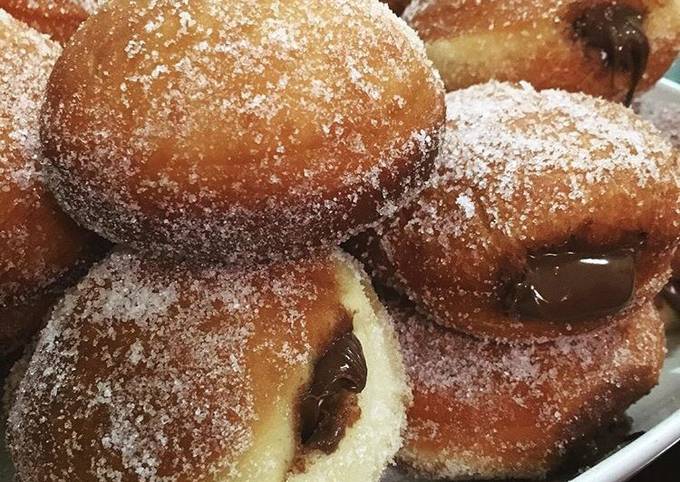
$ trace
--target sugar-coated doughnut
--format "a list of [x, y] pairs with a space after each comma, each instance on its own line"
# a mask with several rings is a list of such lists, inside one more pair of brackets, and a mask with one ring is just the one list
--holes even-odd
[[17, 309], [68, 274], [77, 265], [85, 263], [102, 247], [96, 236], [80, 228], [62, 212], [51, 194], [44, 185], [40, 166], [39, 113], [50, 71], [61, 50], [57, 44], [0, 10], [0, 311]]
[[560, 338], [548, 343], [531, 345], [513, 345], [480, 340], [435, 325], [408, 307], [398, 306], [392, 311], [399, 335], [415, 399], [408, 412], [408, 422], [404, 446], [397, 457], [403, 464], [431, 477], [452, 479], [541, 478], [560, 465], [571, 452], [595, 436], [630, 405], [656, 385], [665, 354], [663, 325], [651, 302], [619, 324], [581, 335]]
[[474, 335], [527, 342], [584, 332], [624, 316], [655, 298], [670, 276], [671, 259], [680, 237], [680, 157], [652, 126], [621, 105], [583, 95], [554, 90], [536, 91], [527, 84], [490, 83], [447, 94], [448, 119], [438, 160], [439, 176], [432, 187], [383, 226], [378, 245], [385, 273], [427, 313], [441, 323]]
[[565, 1], [515, 0], [415, 0], [404, 13], [404, 17], [425, 41], [429, 55], [441, 73], [448, 90], [455, 90], [494, 79], [502, 81], [528, 81], [537, 88], [557, 88], [630, 102], [636, 88], [647, 88], [663, 75], [675, 58], [680, 47], [680, 0], [569, 0]]
[[246, 270], [180, 265], [118, 250], [94, 269], [57, 307], [42, 334], [10, 410], [9, 435], [11, 453], [21, 480], [32, 482], [58, 480], [177, 481], [214, 480], [302, 481], [337, 480], [375, 481], [400, 446], [409, 392], [394, 330], [365, 276], [345, 254], [333, 253]]
[[107, 0], [0, 0], [0, 9], [4, 9], [14, 17], [28, 24], [39, 31], [49, 36], [55, 41], [63, 44], [72, 36], [82, 22], [97, 10]]
[[114, 0], [87, 21], [66, 47], [51, 76], [42, 122], [43, 148], [50, 161], [49, 183], [65, 210], [83, 224], [111, 240], [146, 250], [229, 261], [280, 259], [343, 240], [363, 226], [374, 223], [418, 190], [431, 172], [444, 111], [442, 86], [416, 34], [377, 0], [270, 0], [261, 2], [204, 0], [189, 2], [169, 0], [148, 3]]

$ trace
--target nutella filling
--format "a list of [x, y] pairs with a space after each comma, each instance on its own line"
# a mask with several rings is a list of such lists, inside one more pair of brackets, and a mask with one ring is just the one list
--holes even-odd
[[507, 286], [507, 295], [504, 300], [507, 311], [520, 318], [554, 321], [576, 321], [595, 318], [616, 313], [629, 303], [633, 295], [635, 280], [635, 251], [631, 249], [622, 249], [606, 253], [568, 252], [552, 252], [529, 256], [523, 277]]
[[303, 395], [300, 404], [301, 442], [306, 449], [318, 449], [331, 454], [337, 447], [344, 436], [346, 426], [351, 415], [352, 405], [356, 405], [356, 395], [364, 389], [367, 381], [367, 368], [361, 344], [353, 333], [348, 332], [334, 340], [316, 364], [311, 384]]
[[604, 55], [603, 60], [607, 68], [613, 71], [622, 71], [630, 73], [630, 83], [625, 102], [628, 107], [631, 103], [636, 89], [646, 69], [650, 50], [649, 41], [643, 29], [643, 14], [627, 5], [603, 3], [590, 8], [574, 21], [573, 26], [577, 36], [583, 40], [588, 47], [599, 49]]
[[671, 307], [677, 311], [680, 311], [680, 277], [674, 277], [664, 288], [662, 292], [663, 297], [671, 306]]

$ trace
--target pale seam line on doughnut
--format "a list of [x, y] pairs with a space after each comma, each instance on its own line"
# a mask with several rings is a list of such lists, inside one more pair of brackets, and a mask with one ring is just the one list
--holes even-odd
[[[543, 40], [540, 44], [534, 42], [527, 45], [526, 38], [522, 33], [494, 31], [490, 33], [474, 34], [467, 34], [462, 37], [444, 38], [426, 42], [426, 49], [429, 56], [435, 64], [442, 67], [444, 80], [448, 81], [446, 73], [452, 66], [459, 70], [464, 67], [472, 68], [479, 74], [493, 79], [493, 72], [498, 70], [500, 66], [507, 65], [509, 71], [513, 71], [516, 67], [516, 60], [536, 58], [537, 52], [548, 49], [548, 45], [560, 44], [563, 40], [563, 36], [557, 32], [551, 22], [536, 22], [531, 31], [531, 36]], [[481, 67], [485, 72], [478, 73]], [[493, 49], [489, 49], [489, 45], [494, 45]], [[515, 41], [519, 37], [519, 42]]]
[[[499, 71], [499, 67], [506, 66], [506, 71], [513, 71], [516, 67], [516, 59], [539, 59], [537, 53], [548, 50], [559, 51], [564, 48], [572, 47], [565, 39], [562, 31], [555, 29], [555, 22], [534, 20], [534, 26], [529, 30], [518, 32], [493, 31], [489, 33], [472, 34], [451, 38], [444, 38], [425, 42], [428, 55], [436, 65], [440, 66], [445, 82], [448, 81], [446, 72], [453, 68], [459, 70], [466, 67], [474, 69], [478, 76], [493, 78], [493, 72]], [[666, 39], [672, 40], [680, 29], [680, 0], [672, 0], [668, 5], [653, 10], [645, 20], [645, 30], [656, 51]], [[540, 39], [540, 43], [535, 42], [527, 43], [524, 31], [533, 38]], [[493, 45], [494, 49], [489, 49], [488, 45]]]
[[[410, 394], [396, 336], [387, 313], [368, 290], [370, 285], [366, 277], [359, 270], [358, 263], [346, 255], [338, 254], [338, 277], [343, 304], [354, 314], [354, 332], [362, 344], [368, 367], [368, 380], [365, 390], [357, 397], [361, 411], [361, 417], [347, 432], [336, 451], [330, 455], [309, 455], [310, 465], [305, 473], [290, 475], [288, 482], [306, 482], [377, 481], [386, 465], [391, 460], [401, 444], [401, 434], [406, 424], [405, 406], [410, 402]], [[384, 349], [373, 349], [382, 345]]]

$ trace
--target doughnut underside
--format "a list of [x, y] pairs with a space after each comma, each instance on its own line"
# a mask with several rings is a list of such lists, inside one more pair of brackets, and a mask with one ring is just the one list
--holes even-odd
[[[10, 446], [20, 478], [39, 482], [54, 477], [82, 480], [104, 475], [122, 480], [137, 480], [139, 475], [166, 480], [320, 480], [319, 474], [341, 480], [341, 474], [353, 474], [360, 480], [374, 480], [399, 447], [408, 392], [394, 333], [364, 278], [346, 255], [319, 256], [298, 264], [289, 262], [240, 273], [219, 268], [174, 267], [119, 251], [100, 264], [59, 304], [40, 340], [12, 406], [9, 425]], [[362, 416], [349, 426], [337, 450], [329, 455], [313, 452], [306, 454], [300, 472], [292, 464], [298, 443], [296, 401], [310, 375], [315, 358], [339, 328], [337, 320], [342, 309], [354, 314], [354, 333], [364, 346], [369, 376], [365, 390], [357, 397]]]
[[408, 426], [404, 446], [399, 454], [400, 462], [420, 473], [439, 478], [463, 479], [520, 478], [541, 478], [562, 464], [572, 450], [577, 449], [623, 413], [628, 406], [644, 395], [656, 384], [665, 354], [663, 324], [652, 304], [648, 304], [619, 325], [611, 326], [583, 335], [559, 338], [553, 342], [536, 345], [508, 345], [482, 341], [438, 327], [408, 308], [397, 308], [393, 311], [414, 393], [414, 402], [408, 413]]
[[[438, 0], [430, 2], [416, 0], [407, 10], [404, 17], [426, 42], [428, 54], [440, 72], [448, 90], [456, 90], [493, 79], [514, 82], [526, 80], [539, 89], [556, 88], [598, 96], [620, 101], [624, 99], [630, 84], [630, 75], [624, 72], [613, 72], [604, 66], [598, 51], [587, 48], [579, 41], [575, 40], [571, 24], [580, 9], [606, 2], [599, 0], [575, 2], [553, 2], [549, 5], [531, 0], [509, 2], [500, 0], [479, 4], [473, 1]], [[648, 67], [638, 89], [642, 91], [652, 86], [668, 69], [677, 55], [680, 35], [680, 0], [653, 1], [630, 1], [622, 2], [646, 13], [644, 28], [651, 45]]]

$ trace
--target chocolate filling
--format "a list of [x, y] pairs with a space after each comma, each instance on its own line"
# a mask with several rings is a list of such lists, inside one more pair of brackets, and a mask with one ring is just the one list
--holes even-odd
[[300, 432], [303, 446], [308, 449], [318, 449], [331, 454], [338, 446], [344, 435], [352, 403], [357, 403], [354, 394], [360, 393], [365, 387], [367, 379], [367, 368], [361, 344], [353, 333], [348, 332], [334, 340], [316, 364], [312, 382], [303, 395], [300, 404]]
[[680, 277], [675, 277], [663, 288], [662, 294], [664, 298], [671, 306], [671, 307], [677, 311], [680, 311]]
[[631, 104], [635, 91], [646, 69], [650, 50], [649, 41], [643, 29], [643, 14], [629, 6], [618, 4], [609, 4], [603, 3], [590, 8], [574, 21], [573, 26], [577, 36], [583, 40], [588, 47], [599, 49], [604, 55], [603, 60], [607, 68], [613, 71], [622, 71], [630, 73], [630, 83], [625, 102], [627, 106]]
[[526, 269], [521, 279], [512, 282], [506, 287], [507, 291], [504, 301], [506, 309], [512, 314], [521, 318], [554, 321], [576, 321], [595, 318], [616, 313], [629, 303], [633, 295], [635, 280], [635, 251], [631, 249], [622, 249], [606, 253], [572, 252], [549, 252], [528, 257]]

